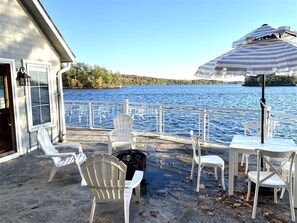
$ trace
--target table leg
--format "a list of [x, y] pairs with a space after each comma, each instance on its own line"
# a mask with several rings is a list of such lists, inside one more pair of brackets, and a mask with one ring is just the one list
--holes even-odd
[[234, 176], [238, 176], [238, 152], [234, 151], [233, 153], [234, 153], [233, 158], [234, 160], [233, 159], [234, 165]]
[[233, 195], [233, 194], [234, 188], [233, 190], [234, 184], [234, 165], [235, 167], [234, 162], [234, 152], [233, 150], [229, 148], [229, 182], [228, 187], [229, 185], [229, 189], [228, 191], [229, 195]]

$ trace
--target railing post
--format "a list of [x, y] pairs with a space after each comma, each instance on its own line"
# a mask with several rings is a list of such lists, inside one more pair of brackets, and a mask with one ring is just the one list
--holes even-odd
[[125, 114], [129, 114], [129, 102], [126, 98], [123, 102], [123, 113]]
[[202, 144], [206, 141], [206, 108], [203, 108], [202, 111], [202, 140], [201, 138]]
[[264, 132], [266, 137], [272, 137], [272, 132], [271, 119], [271, 115], [270, 110], [271, 112], [271, 108], [272, 107], [268, 106], [264, 108], [265, 113], [264, 117], [265, 117], [264, 121], [265, 119], [264, 125], [265, 123], [265, 132]]
[[92, 109], [92, 105], [90, 101], [88, 104], [89, 121], [89, 129], [93, 129], [93, 118]]
[[158, 119], [159, 125], [159, 135], [163, 135], [163, 111], [162, 106], [159, 106], [159, 115]]

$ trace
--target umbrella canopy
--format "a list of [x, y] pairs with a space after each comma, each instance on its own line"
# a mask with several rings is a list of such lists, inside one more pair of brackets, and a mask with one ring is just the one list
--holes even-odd
[[295, 44], [276, 38], [272, 39], [256, 40], [248, 44], [237, 47], [199, 67], [195, 75], [201, 79], [210, 79], [228, 81], [243, 80], [246, 75], [254, 76], [257, 75], [268, 75], [272, 74], [285, 75], [291, 75], [295, 72], [297, 72], [297, 47]]
[[290, 27], [286, 26], [282, 26], [278, 28], [277, 29], [272, 27], [267, 24], [263, 24], [262, 26], [258, 28], [247, 34], [238, 40], [233, 42], [232, 46], [235, 47], [249, 43], [253, 41], [254, 40], [273, 35], [278, 36], [276, 37], [284, 39], [288, 40], [292, 38], [296, 37], [296, 32], [290, 30]]
[[253, 76], [258, 75], [262, 75], [262, 91], [261, 106], [262, 110], [261, 121], [261, 142], [264, 143], [264, 117], [265, 99], [264, 95], [265, 81], [264, 75], [276, 74], [279, 75], [293, 75], [297, 70], [297, 45], [280, 38], [282, 34], [286, 33], [286, 28], [280, 29], [274, 29], [263, 25], [262, 27], [248, 34], [239, 40], [233, 43], [236, 47], [230, 51], [218, 57], [199, 67], [195, 75], [196, 76], [201, 79], [232, 81], [244, 80], [244, 77], [249, 75]]

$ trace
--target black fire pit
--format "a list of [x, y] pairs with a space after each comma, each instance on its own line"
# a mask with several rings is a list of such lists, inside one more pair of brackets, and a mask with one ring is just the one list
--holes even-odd
[[138, 150], [134, 150], [130, 149], [131, 150], [123, 150], [112, 154], [112, 155], [117, 157], [120, 160], [126, 164], [127, 166], [126, 180], [131, 180], [134, 174], [135, 170], [138, 170], [145, 171], [146, 167], [146, 161], [147, 155], [142, 151]]

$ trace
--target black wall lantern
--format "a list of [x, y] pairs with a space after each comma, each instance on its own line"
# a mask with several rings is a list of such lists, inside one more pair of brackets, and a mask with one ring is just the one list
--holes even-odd
[[17, 75], [16, 81], [17, 79], [19, 83], [19, 86], [24, 86], [28, 85], [29, 81], [29, 78], [32, 78], [25, 72], [25, 68], [24, 67], [20, 67], [18, 72]]

